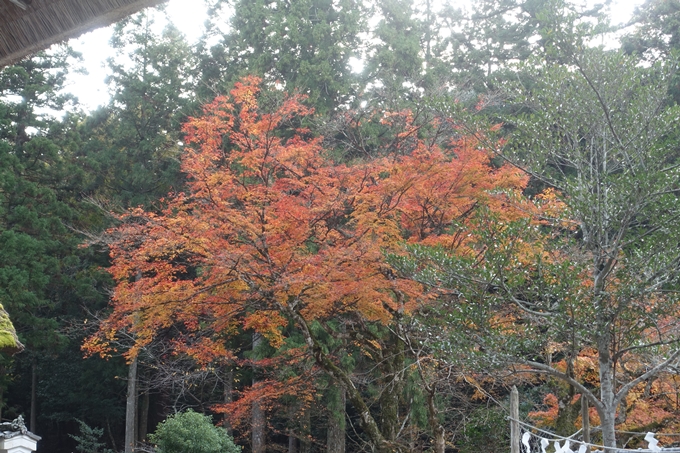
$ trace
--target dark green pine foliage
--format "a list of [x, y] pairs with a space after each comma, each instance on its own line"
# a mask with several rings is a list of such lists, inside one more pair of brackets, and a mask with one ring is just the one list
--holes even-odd
[[149, 206], [172, 191], [182, 189], [182, 179], [179, 169], [179, 161], [181, 150], [181, 125], [186, 119], [192, 107], [193, 88], [191, 75], [194, 68], [193, 53], [181, 34], [176, 28], [169, 26], [159, 35], [155, 33], [151, 13], [141, 13], [117, 24], [111, 43], [117, 55], [109, 61], [108, 85], [112, 95], [110, 103], [96, 111], [87, 119], [82, 130], [86, 142], [80, 151], [87, 173], [91, 176], [87, 191], [108, 210], [141, 205]]
[[81, 173], [74, 170], [69, 158], [77, 139], [71, 117], [58, 122], [43, 112], [49, 109], [59, 111], [69, 101], [68, 97], [57, 94], [64, 82], [66, 53], [60, 52], [52, 55], [43, 54], [7, 68], [0, 73], [0, 300], [10, 313], [19, 335], [30, 351], [53, 348], [61, 339], [56, 330], [57, 322], [51, 315], [64, 302], [59, 290], [74, 283], [71, 272], [79, 267], [78, 257], [74, 255], [76, 239], [67, 226], [75, 223], [75, 212], [71, 205], [72, 197], [80, 183]]
[[[0, 405], [5, 419], [20, 415], [37, 422], [37, 432], [44, 437], [43, 444], [51, 451], [58, 452], [60, 426], [53, 423], [71, 423], [71, 417], [62, 415], [64, 411], [74, 409], [62, 400], [51, 408], [46, 405], [50, 383], [57, 383], [62, 392], [79, 395], [82, 401], [106, 394], [88, 384], [104, 382], [101, 378], [90, 381], [72, 379], [66, 375], [78, 368], [82, 376], [91, 375], [98, 365], [93, 362], [59, 367], [49, 366], [82, 357], [79, 348], [83, 333], [74, 330], [72, 335], [67, 334], [66, 326], [80, 324], [86, 310], [96, 310], [106, 305], [105, 284], [110, 279], [97, 268], [106, 262], [106, 257], [93, 250], [80, 248], [82, 237], [77, 232], [101, 223], [101, 216], [81, 196], [85, 174], [77, 165], [76, 150], [82, 145], [78, 132], [79, 115], [67, 113], [59, 120], [54, 115], [75, 101], [70, 96], [62, 94], [70, 53], [69, 49], [57, 49], [23, 61], [0, 72], [0, 301], [9, 312], [22, 342], [27, 346], [26, 351], [13, 358], [0, 356]], [[115, 413], [115, 401], [107, 406], [100, 406], [103, 412]], [[35, 414], [31, 414], [31, 396], [34, 395]], [[32, 388], [34, 369], [36, 373], [36, 385]]]
[[204, 85], [210, 89], [203, 96], [207, 102], [216, 94], [225, 94], [236, 80], [250, 74], [261, 76], [268, 82], [281, 82], [289, 92], [296, 90], [309, 96], [309, 103], [320, 113], [330, 113], [337, 107], [350, 101], [358, 89], [358, 79], [350, 67], [350, 57], [359, 57], [360, 35], [364, 30], [365, 18], [363, 2], [356, 0], [302, 0], [291, 2], [276, 0], [239, 0], [236, 4], [229, 32], [223, 36], [221, 42], [203, 53], [201, 65], [203, 69]]

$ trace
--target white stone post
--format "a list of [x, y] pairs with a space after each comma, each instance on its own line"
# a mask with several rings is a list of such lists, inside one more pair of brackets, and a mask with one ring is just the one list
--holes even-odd
[[20, 417], [13, 421], [5, 423], [0, 423], [0, 453], [34, 453], [37, 449], [37, 443], [41, 438], [27, 430], [22, 417]]
[[34, 453], [37, 449], [37, 442], [41, 438], [30, 433], [26, 434], [19, 434], [9, 438], [0, 439], [0, 453]]

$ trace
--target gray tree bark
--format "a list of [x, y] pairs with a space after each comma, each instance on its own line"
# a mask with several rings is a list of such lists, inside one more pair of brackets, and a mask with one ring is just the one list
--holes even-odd
[[32, 373], [31, 376], [31, 404], [30, 413], [29, 430], [33, 433], [35, 433], [37, 429], [37, 362], [35, 358], [33, 358], [31, 368]]
[[600, 336], [598, 343], [600, 390], [600, 400], [604, 409], [600, 415], [603, 441], [606, 453], [615, 453], [616, 447], [616, 441], [615, 424], [617, 404], [616, 397], [616, 385], [614, 381], [613, 365], [610, 352], [610, 346], [609, 331]]
[[125, 453], [131, 453], [134, 451], [136, 439], [137, 415], [137, 377], [138, 361], [136, 357], [132, 359], [132, 360], [129, 366], [126, 405], [125, 432]]
[[[234, 379], [232, 367], [228, 367], [224, 375], [224, 398], [223, 400], [225, 405], [231, 403], [233, 400], [233, 383]], [[226, 413], [224, 413], [223, 418], [223, 423], [225, 428], [230, 436], [234, 435], [233, 434], [233, 429]]]
[[[253, 453], [265, 453], [266, 447], [266, 437], [265, 433], [266, 421], [264, 411], [259, 401], [255, 401], [252, 406], [251, 413], [251, 427], [252, 435], [251, 440]], [[253, 336], [253, 351], [256, 351], [258, 347], [263, 341], [261, 335], [254, 333]], [[257, 369], [253, 368], [253, 385], [257, 383]]]

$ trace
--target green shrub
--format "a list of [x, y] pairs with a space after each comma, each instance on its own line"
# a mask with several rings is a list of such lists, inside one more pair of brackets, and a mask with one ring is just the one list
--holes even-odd
[[169, 417], [157, 427], [156, 432], [148, 437], [155, 444], [158, 453], [241, 453], [241, 448], [235, 445], [225, 429], [214, 426], [211, 417], [189, 410], [182, 413], [178, 413]]
[[104, 448], [106, 444], [100, 441], [103, 434], [103, 428], [95, 428], [91, 427], [84, 422], [78, 419], [76, 419], [79, 425], [80, 434], [78, 435], [69, 434], [70, 437], [76, 441], [76, 450], [80, 453], [113, 453], [113, 450]]

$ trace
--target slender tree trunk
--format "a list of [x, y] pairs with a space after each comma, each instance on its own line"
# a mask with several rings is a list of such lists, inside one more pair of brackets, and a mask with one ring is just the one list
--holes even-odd
[[141, 406], [139, 412], [139, 431], [137, 437], [137, 441], [145, 441], [148, 433], [148, 421], [150, 401], [150, 395], [148, 390], [143, 393], [142, 398]]
[[380, 368], [383, 374], [381, 394], [379, 401], [380, 403], [380, 426], [382, 434], [388, 441], [392, 442], [396, 440], [400, 429], [399, 416], [399, 404], [404, 384], [405, 354], [405, 346], [403, 342], [397, 335], [390, 333], [388, 338], [390, 343], [383, 353], [383, 357], [382, 364]]
[[288, 453], [298, 453], [297, 444], [297, 438], [294, 434], [293, 430], [291, 429], [288, 436]]
[[107, 433], [113, 450], [114, 451], [118, 451], [116, 444], [116, 442], [111, 429], [109, 417], [107, 415], [106, 420]]
[[125, 432], [125, 453], [131, 453], [134, 451], [136, 435], [137, 417], [137, 377], [138, 361], [136, 357], [130, 362], [128, 373], [128, 381], [126, 405]]
[[346, 397], [346, 389], [341, 385], [338, 389], [338, 394], [333, 396], [335, 400], [330, 404], [331, 408], [328, 421], [327, 442], [326, 453], [345, 453], [345, 435], [346, 423], [345, 419]]
[[[590, 444], [590, 423], [589, 416], [588, 401], [585, 396], [586, 395], [581, 395], [580, 401], [581, 403], [582, 427], [583, 433], [583, 440], [585, 444]], [[585, 453], [591, 453], [591, 447], [588, 445], [586, 445]]]
[[[224, 397], [223, 399], [225, 406], [233, 401], [233, 385], [234, 379], [233, 368], [229, 366], [224, 374]], [[233, 429], [226, 413], [226, 411], [223, 416], [223, 425], [227, 431], [230, 436], [233, 436]]]
[[445, 441], [445, 429], [439, 421], [435, 401], [435, 394], [436, 392], [434, 384], [432, 387], [428, 389], [427, 396], [428, 420], [434, 439], [433, 451], [436, 453], [444, 453], [446, 444]]
[[309, 408], [305, 408], [303, 414], [301, 428], [300, 449], [300, 453], [310, 453], [312, 445], [310, 438], [311, 438], [311, 411]]
[[[137, 411], [138, 409], [138, 391], [137, 387], [138, 379], [138, 360], [136, 355], [129, 364], [128, 375], [126, 402], [125, 433], [125, 438], [124, 453], [133, 453], [136, 444], [138, 424], [137, 425], [138, 417]], [[142, 272], [138, 269], [135, 278], [137, 282], [142, 279]]]
[[31, 368], [32, 373], [31, 378], [31, 403], [30, 414], [29, 429], [32, 433], [36, 433], [37, 429], [37, 382], [38, 384], [37, 375], [37, 360], [33, 357]]
[[615, 389], [615, 385], [613, 373], [613, 365], [610, 352], [610, 345], [609, 332], [602, 334], [598, 340], [599, 372], [600, 384], [600, 399], [603, 406], [603, 410], [601, 416], [601, 425], [603, 442], [606, 453], [614, 453], [616, 446], [615, 419], [616, 419]]
[[[266, 448], [265, 425], [266, 427], [265, 413], [259, 401], [253, 402], [251, 418], [252, 442], [252, 453], [265, 453]], [[255, 333], [253, 335], [253, 351], [256, 351], [258, 347], [262, 342], [262, 338], [259, 334]], [[257, 383], [257, 369], [253, 368], [253, 385]]]

